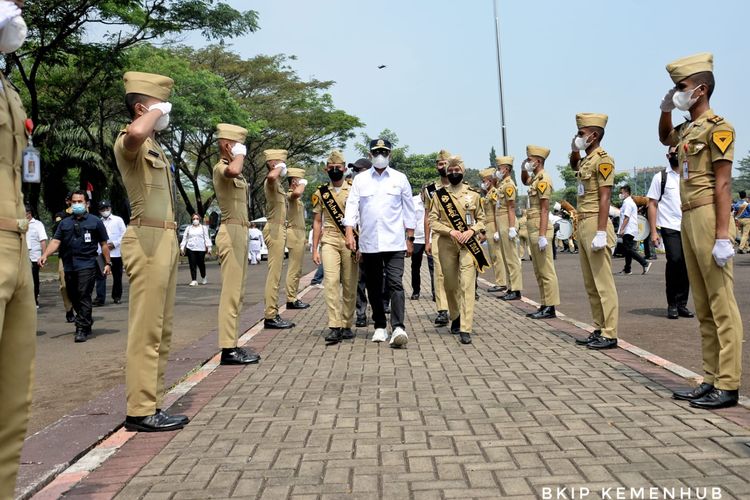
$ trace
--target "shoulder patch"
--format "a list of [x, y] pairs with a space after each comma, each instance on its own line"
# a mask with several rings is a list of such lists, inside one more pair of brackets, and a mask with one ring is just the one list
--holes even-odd
[[598, 167], [599, 174], [606, 180], [611, 174], [614, 168], [612, 164], [608, 163], [601, 163]]
[[723, 117], [717, 115], [709, 118], [707, 120], [715, 124], [718, 124], [724, 121]]
[[548, 182], [544, 180], [537, 182], [537, 187], [538, 191], [542, 194], [546, 192], [548, 186]]
[[507, 196], [508, 197], [512, 197], [515, 191], [515, 188], [511, 185], [509, 185], [505, 187], [505, 193]]
[[714, 144], [718, 147], [722, 154], [724, 154], [733, 141], [733, 132], [729, 130], [714, 131], [712, 135], [712, 140]]

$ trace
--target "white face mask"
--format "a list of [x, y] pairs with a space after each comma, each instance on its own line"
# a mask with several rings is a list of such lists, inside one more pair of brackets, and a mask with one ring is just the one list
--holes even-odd
[[674, 104], [676, 108], [682, 111], [688, 111], [697, 101], [699, 97], [693, 97], [694, 92], [699, 88], [699, 86], [689, 91], [679, 91], [675, 92], [672, 98]]
[[482, 182], [481, 184], [481, 188], [483, 191], [487, 191], [489, 187], [489, 183], [487, 182]]
[[524, 167], [527, 172], [527, 173], [531, 174], [534, 172], [535, 168], [535, 163], [531, 161], [527, 160], [524, 164]]
[[101, 217], [106, 219], [107, 218], [111, 215], [111, 211], [107, 210], [100, 212]]
[[198, 226], [200, 223], [200, 221], [196, 219], [193, 219], [192, 221], [192, 225], [194, 226]]
[[21, 16], [17, 16], [10, 21], [0, 32], [0, 53], [7, 54], [13, 53], [21, 47], [25, 41], [27, 34], [27, 25]]
[[624, 196], [622, 193], [619, 193], [618, 196], [619, 200], [624, 200], [625, 197]]
[[498, 170], [494, 174], [497, 179], [501, 180], [504, 178], [504, 174], [503, 172]]
[[170, 115], [168, 114], [164, 114], [166, 115], [163, 115], [159, 118], [154, 126], [154, 130], [157, 131], [162, 131], [166, 129], [169, 125], [170, 121]]
[[378, 169], [384, 169], [388, 167], [389, 161], [388, 163], [388, 158], [382, 155], [379, 155], [374, 158], [373, 162], [373, 166]]
[[575, 147], [580, 151], [581, 150], [586, 150], [590, 143], [588, 142], [588, 138], [584, 138], [584, 137], [579, 136], [575, 138], [574, 143]]

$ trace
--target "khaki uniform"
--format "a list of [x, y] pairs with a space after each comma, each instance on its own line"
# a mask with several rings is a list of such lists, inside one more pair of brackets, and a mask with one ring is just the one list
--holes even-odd
[[304, 213], [304, 204], [301, 198], [292, 201], [290, 197], [291, 191], [287, 193], [288, 206], [287, 219], [287, 234], [288, 264], [286, 280], [286, 288], [287, 302], [292, 302], [296, 301], [299, 287], [299, 283], [302, 273], [302, 268], [306, 239], [306, 233]]
[[[476, 264], [470, 251], [463, 245], [459, 245], [450, 235], [453, 228], [439, 201], [435, 199], [430, 209], [429, 216], [432, 231], [438, 233], [439, 258], [443, 276], [450, 317], [452, 321], [460, 316], [460, 332], [472, 333], [475, 298]], [[466, 220], [466, 214], [470, 215], [474, 223], [468, 226], [474, 230], [477, 236], [485, 226], [485, 216], [480, 194], [465, 183], [456, 186], [450, 185], [446, 187], [462, 217]]]
[[137, 152], [130, 152], [124, 146], [125, 130], [122, 130], [114, 145], [114, 155], [130, 201], [132, 213], [131, 221], [122, 239], [121, 245], [123, 264], [130, 283], [126, 375], [127, 397], [127, 415], [136, 417], [153, 415], [162, 403], [164, 392], [164, 375], [171, 343], [178, 260], [178, 244], [175, 229], [171, 172], [170, 163], [163, 150], [155, 140], [148, 138]]
[[275, 182], [270, 184], [268, 180], [264, 180], [264, 190], [266, 201], [266, 212], [267, 222], [263, 229], [263, 234], [268, 250], [268, 271], [264, 294], [265, 306], [264, 319], [274, 319], [278, 314], [278, 296], [283, 262], [285, 253], [286, 237], [287, 197], [282, 184], [282, 178], [277, 178]]
[[531, 252], [529, 244], [529, 235], [527, 227], [527, 217], [525, 213], [517, 220], [518, 226], [519, 252], [519, 256], [522, 258], [527, 255], [531, 256]]
[[[25, 238], [26, 218], [21, 188], [22, 182], [21, 160], [22, 150], [28, 145], [24, 124], [26, 117], [20, 98], [7, 79], [0, 73], [0, 226], [0, 317], [0, 400], [2, 407], [0, 414], [0, 498], [13, 498], [21, 451], [26, 433], [33, 381], [37, 322], [32, 278]], [[17, 221], [22, 221], [21, 227]]]
[[551, 180], [546, 171], [542, 170], [533, 176], [528, 192], [530, 207], [527, 211], [527, 226], [533, 266], [541, 297], [542, 305], [549, 306], [556, 306], [560, 304], [558, 282], [553, 261], [553, 224], [548, 221], [546, 235], [548, 244], [544, 251], [540, 251], [538, 244], [540, 224], [540, 204], [542, 199], [549, 199], [553, 191]]
[[[346, 246], [346, 239], [323, 205], [322, 195], [319, 189], [312, 196], [312, 206], [313, 214], [322, 214], [322, 234], [320, 242], [320, 251], [324, 272], [324, 293], [328, 315], [328, 328], [352, 328], [356, 304], [356, 295], [359, 276], [359, 266], [354, 255]], [[328, 188], [340, 207], [343, 215], [351, 187], [351, 181], [343, 183], [340, 188], [336, 188], [329, 183]]]
[[218, 250], [218, 258], [221, 266], [222, 284], [218, 316], [218, 328], [219, 348], [237, 348], [238, 338], [238, 321], [244, 298], [248, 259], [248, 230], [249, 224], [247, 207], [248, 187], [246, 180], [242, 176], [234, 178], [227, 177], [223, 174], [230, 163], [223, 159], [213, 169], [213, 182], [217, 198], [221, 211], [221, 225], [216, 236], [216, 242]]
[[[509, 290], [514, 291], [520, 291], [523, 289], [522, 271], [518, 248], [518, 237], [514, 239], [510, 239], [509, 232], [510, 226], [509, 221], [508, 202], [515, 202], [517, 194], [516, 186], [510, 176], [503, 178], [498, 189], [498, 205], [496, 211], [496, 216], [500, 238], [500, 244], [506, 271]], [[516, 221], [516, 229], [518, 225], [518, 221]]]
[[[431, 250], [433, 258], [435, 299], [436, 307], [437, 311], [444, 311], [448, 310], [448, 303], [445, 290], [444, 277], [440, 263], [438, 243], [440, 236], [431, 226], [430, 231], [430, 236]], [[434, 193], [430, 195], [428, 189], [429, 186], [434, 186], [435, 190], [439, 189], [443, 186], [441, 181], [438, 180], [424, 186], [420, 195], [425, 208], [425, 213], [429, 216], [434, 198]]]
[[497, 188], [493, 186], [488, 189], [486, 196], [483, 199], [483, 207], [486, 219], [485, 228], [491, 264], [494, 276], [495, 284], [501, 286], [506, 286], [506, 267], [502, 251], [502, 245], [500, 241], [494, 242], [494, 233], [499, 231], [496, 224], [496, 209], [498, 202], [499, 194]]
[[[680, 125], [670, 134], [668, 143], [677, 147], [679, 164], [682, 173], [681, 196], [683, 214], [681, 233], [683, 249], [702, 339], [704, 381], [722, 390], [737, 390], [740, 384], [743, 331], [741, 320], [733, 289], [733, 263], [731, 259], [724, 267], [717, 266], [712, 255], [716, 222], [714, 163], [720, 160], [734, 161], [734, 127], [710, 109], [695, 121]], [[729, 230], [730, 241], [734, 241], [736, 230], [730, 220]]]
[[587, 292], [595, 328], [600, 330], [603, 337], [615, 339], [619, 336], [617, 331], [619, 314], [618, 297], [612, 270], [612, 250], [617, 242], [613, 225], [608, 217], [607, 226], [607, 248], [595, 251], [590, 247], [598, 229], [599, 201], [599, 187], [612, 187], [614, 182], [614, 160], [600, 147], [579, 161], [576, 175], [578, 183], [578, 191], [576, 217], [576, 238], [579, 243], [579, 253], [585, 288]]

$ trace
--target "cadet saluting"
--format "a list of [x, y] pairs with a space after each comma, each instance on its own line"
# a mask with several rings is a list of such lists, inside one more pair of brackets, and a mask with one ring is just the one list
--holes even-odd
[[513, 157], [509, 156], [496, 157], [497, 172], [502, 180], [498, 188], [498, 206], [496, 212], [497, 226], [508, 279], [508, 292], [499, 298], [507, 301], [520, 299], [523, 287], [521, 263], [518, 248], [518, 233], [515, 209], [517, 191], [516, 186], [511, 176], [513, 161]]
[[[709, 101], [714, 89], [713, 56], [708, 52], [676, 60], [666, 66], [675, 86], [666, 95], [660, 106], [659, 137], [663, 144], [677, 147], [679, 166], [682, 178], [680, 193], [683, 213], [681, 235], [686, 263], [702, 339], [703, 368], [705, 373], [702, 384], [692, 390], [674, 392], [675, 399], [689, 400], [692, 407], [715, 409], [737, 405], [741, 373], [743, 329], [733, 290], [733, 242], [736, 230], [734, 224], [730, 224], [731, 176], [734, 147], [734, 128], [723, 118], [713, 113]], [[676, 107], [681, 111], [690, 111], [690, 120], [674, 128], [670, 112]]]
[[475, 285], [477, 266], [481, 272], [489, 265], [476, 235], [484, 228], [484, 213], [480, 194], [462, 182], [465, 170], [464, 163], [460, 157], [451, 157], [446, 174], [450, 184], [437, 190], [429, 215], [431, 229], [440, 235], [438, 242], [440, 263], [442, 268], [451, 322], [451, 333], [460, 335], [460, 343], [471, 344], [475, 298]]
[[480, 172], [482, 180], [482, 187], [485, 191], [485, 195], [483, 199], [483, 208], [486, 220], [485, 226], [485, 230], [490, 257], [491, 266], [493, 270], [494, 278], [494, 284], [488, 288], [487, 292], [502, 292], [507, 290], [506, 281], [506, 267], [502, 252], [499, 230], [496, 221], [496, 212], [499, 201], [499, 195], [497, 187], [499, 180], [495, 174], [497, 169], [493, 166]]

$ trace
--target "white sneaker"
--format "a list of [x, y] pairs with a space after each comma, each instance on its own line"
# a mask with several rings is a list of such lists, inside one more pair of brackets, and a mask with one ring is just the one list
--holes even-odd
[[204, 277], [201, 282], [200, 284], [202, 285], [206, 285], [208, 282], [207, 283], [207, 278]]
[[189, 285], [189, 286], [193, 287], [191, 286], [197, 286], [198, 284], [198, 282], [194, 280], [190, 282]]
[[408, 343], [408, 338], [406, 333], [404, 329], [400, 327], [396, 327], [393, 332], [390, 342], [390, 347], [402, 347]]
[[388, 334], [385, 328], [377, 328], [374, 333], [372, 337], [372, 342], [384, 342], [388, 340]]

